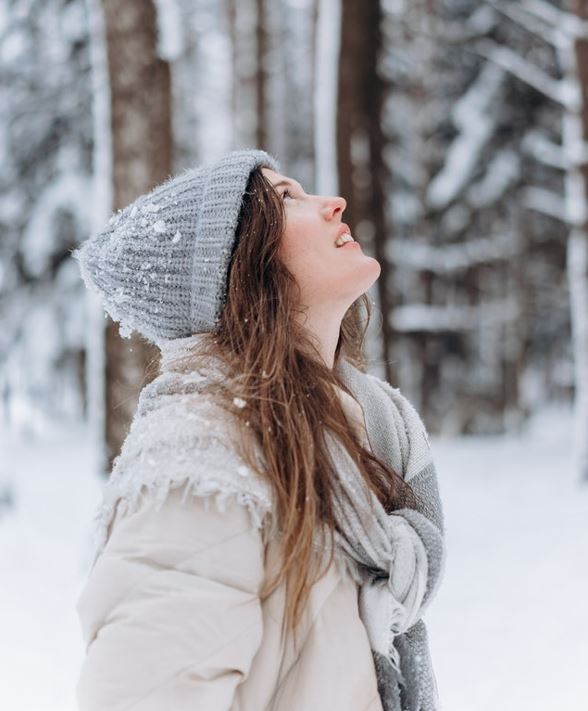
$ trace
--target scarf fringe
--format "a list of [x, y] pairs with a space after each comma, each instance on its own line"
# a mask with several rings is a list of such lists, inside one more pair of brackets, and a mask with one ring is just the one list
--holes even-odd
[[168, 471], [152, 478], [134, 479], [120, 483], [114, 480], [107, 482], [102, 502], [94, 518], [95, 525], [93, 542], [94, 550], [94, 562], [101, 553], [108, 540], [108, 530], [116, 511], [122, 516], [131, 515], [137, 511], [144, 496], [152, 497], [155, 510], [160, 510], [171, 490], [183, 486], [182, 503], [190, 496], [204, 497], [204, 505], [208, 509], [212, 500], [220, 512], [224, 513], [231, 502], [235, 501], [247, 508], [255, 529], [261, 529], [274, 525], [274, 514], [270, 499], [257, 490], [246, 491], [239, 482], [218, 478], [211, 478], [210, 469], [206, 462], [193, 465], [190, 469], [177, 470], [173, 472]]
[[399, 602], [392, 598], [394, 602], [392, 610], [392, 618], [389, 633], [388, 658], [394, 671], [398, 674], [400, 681], [403, 681], [402, 672], [400, 666], [400, 655], [394, 643], [394, 640], [397, 634], [400, 634], [399, 626], [403, 623], [406, 618], [406, 610]]

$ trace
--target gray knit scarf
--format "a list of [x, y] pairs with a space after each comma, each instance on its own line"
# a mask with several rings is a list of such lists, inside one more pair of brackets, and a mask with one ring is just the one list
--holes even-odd
[[[325, 437], [339, 477], [337, 484], [336, 512], [340, 530], [336, 532], [336, 563], [341, 572], [350, 574], [359, 585], [359, 612], [367, 633], [373, 655], [379, 692], [384, 711], [437, 711], [441, 708], [429, 650], [427, 632], [422, 616], [439, 588], [445, 564], [444, 524], [436, 474], [426, 430], [418, 414], [401, 392], [377, 377], [362, 372], [341, 358], [334, 368], [363, 410], [368, 438], [364, 444], [409, 482], [418, 500], [418, 509], [403, 508], [387, 514], [375, 496], [366, 488], [349, 453], [329, 432]], [[106, 542], [108, 528], [116, 507], [129, 511], [136, 510], [142, 490], [147, 486], [160, 506], [171, 487], [185, 485], [184, 497], [191, 493], [214, 500], [221, 511], [228, 497], [235, 497], [250, 510], [255, 526], [262, 527], [268, 519], [273, 521], [271, 488], [238, 459], [230, 439], [236, 435], [226, 417], [219, 419], [217, 406], [197, 394], [210, 378], [223, 376], [217, 363], [185, 373], [175, 369], [190, 353], [190, 346], [199, 336], [170, 340], [162, 346], [161, 374], [141, 391], [138, 407], [129, 432], [103, 492], [103, 501], [97, 514], [95, 560]], [[368, 511], [368, 495], [372, 501], [376, 515]]]

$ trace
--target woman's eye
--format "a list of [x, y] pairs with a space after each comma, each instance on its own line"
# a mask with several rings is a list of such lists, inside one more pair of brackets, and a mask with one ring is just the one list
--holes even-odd
[[292, 199], [293, 197], [289, 192], [287, 189], [283, 191], [282, 196], [283, 199], [287, 196], [291, 198]]

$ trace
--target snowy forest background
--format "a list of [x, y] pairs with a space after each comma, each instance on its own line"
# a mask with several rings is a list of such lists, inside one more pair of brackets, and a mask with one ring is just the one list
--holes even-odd
[[[70, 252], [119, 209], [172, 173], [239, 147], [262, 147], [277, 156], [284, 173], [298, 179], [308, 193], [343, 195], [348, 201], [344, 219], [383, 271], [371, 291], [375, 308], [368, 354], [370, 370], [400, 388], [418, 408], [433, 438], [448, 523], [449, 558], [445, 584], [429, 623], [441, 695], [450, 710], [577, 708], [588, 702], [586, 682], [588, 624], [582, 603], [588, 592], [588, 531], [588, 0], [123, 0], [1, 0], [0, 17], [0, 481], [0, 663], [13, 672], [2, 693], [15, 709], [73, 708], [73, 683], [82, 648], [72, 606], [87, 569], [91, 519], [103, 481], [122, 443], [155, 350], [136, 336], [126, 341], [85, 288]], [[31, 673], [43, 682], [31, 687]]]

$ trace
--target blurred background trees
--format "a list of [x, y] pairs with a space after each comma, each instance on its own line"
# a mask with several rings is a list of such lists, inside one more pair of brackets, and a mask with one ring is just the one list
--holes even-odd
[[[299, 179], [307, 192], [344, 195], [348, 204], [344, 220], [382, 267], [382, 275], [370, 292], [376, 306], [369, 344], [370, 369], [407, 393], [433, 433], [497, 433], [519, 428], [532, 413], [552, 402], [576, 402], [577, 442], [588, 441], [587, 217], [588, 187], [588, 0], [553, 1], [395, 0], [224, 0], [9, 0], [0, 9], [0, 387], [3, 421], [34, 432], [55, 418], [94, 418], [105, 447], [103, 466], [106, 473], [126, 434], [139, 390], [149, 377], [158, 352], [135, 337], [126, 341], [85, 290], [69, 252], [118, 209], [172, 173], [235, 148], [257, 146], [277, 155], [284, 173]], [[588, 479], [587, 455], [580, 467]]]

